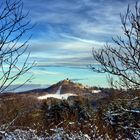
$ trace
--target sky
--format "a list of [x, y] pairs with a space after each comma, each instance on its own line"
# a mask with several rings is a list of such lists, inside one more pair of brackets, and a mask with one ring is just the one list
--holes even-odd
[[[32, 32], [33, 36], [30, 41], [30, 45], [29, 49], [31, 52], [31, 60], [35, 60], [38, 67], [46, 67], [46, 69], [38, 68], [42, 70], [40, 73], [46, 72], [46, 79], [48, 78], [47, 82], [43, 80], [43, 82], [51, 84], [53, 81], [57, 82], [56, 79], [60, 80], [61, 79], [68, 77], [73, 79], [75, 75], [80, 75], [77, 78], [89, 79], [82, 83], [94, 86], [94, 81], [97, 81], [99, 75], [95, 78], [90, 79], [91, 75], [96, 77], [96, 73], [92, 73], [88, 71], [84, 73], [90, 73], [88, 77], [84, 75], [80, 68], [85, 68], [89, 69], [87, 65], [96, 63], [92, 56], [92, 49], [98, 49], [104, 46], [106, 42], [113, 44], [111, 37], [122, 34], [120, 17], [120, 13], [125, 13], [129, 3], [132, 8], [135, 4], [135, 0], [34, 0], [36, 1], [28, 0], [23, 0], [24, 4], [24, 8], [25, 12], [29, 10], [29, 15], [32, 24], [36, 24]], [[65, 71], [59, 66], [64, 67], [76, 68], [80, 71], [70, 69]], [[61, 73], [60, 79], [56, 74], [53, 78], [52, 75], [57, 73]], [[100, 79], [98, 86], [102, 83]], [[105, 79], [105, 75], [101, 76]], [[47, 69], [48, 66], [53, 68], [51, 68]], [[71, 76], [72, 72], [75, 74]], [[100, 86], [104, 86], [105, 83]], [[51, 75], [51, 78], [48, 77]]]
[[32, 32], [33, 36], [30, 42], [31, 45], [29, 49], [32, 53], [32, 59], [35, 59], [39, 65], [46, 65], [46, 63], [52, 65], [73, 65], [79, 66], [88, 64], [93, 62], [92, 55], [92, 48], [97, 48], [103, 47], [106, 42], [112, 43], [111, 38], [122, 33], [121, 29], [120, 14], [126, 12], [127, 5], [129, 4], [133, 6], [135, 2], [134, 0], [34, 0], [36, 1], [30, 0], [23, 0], [24, 4], [24, 10], [30, 12], [29, 15], [31, 19], [32, 24], [36, 24]]
[[[125, 13], [129, 3], [130, 7], [134, 8], [135, 0], [22, 0], [24, 4], [24, 9], [23, 9], [25, 13], [29, 11], [29, 15], [28, 18], [31, 19], [31, 24], [35, 24], [34, 28], [29, 32], [33, 35], [29, 42], [30, 45], [28, 49], [31, 53], [30, 58], [31, 61], [36, 61], [37, 67], [29, 72], [35, 74], [35, 79], [34, 83], [38, 84], [38, 82], [42, 83], [49, 84], [56, 82], [64, 78], [87, 79], [82, 83], [89, 85], [99, 85], [104, 81], [104, 84], [101, 84], [102, 87], [105, 83], [105, 80], [99, 80], [100, 75], [95, 73], [91, 74], [93, 73], [89, 70], [89, 64], [96, 64], [92, 56], [92, 49], [98, 49], [102, 47], [107, 43], [114, 45], [111, 38], [116, 36], [122, 34], [120, 17], [120, 13]], [[40, 81], [40, 74], [46, 80]], [[95, 80], [100, 81], [96, 84], [93, 84]], [[105, 78], [105, 74], [101, 77]], [[80, 70], [84, 69], [84, 72]], [[93, 76], [91, 79], [91, 75]]]

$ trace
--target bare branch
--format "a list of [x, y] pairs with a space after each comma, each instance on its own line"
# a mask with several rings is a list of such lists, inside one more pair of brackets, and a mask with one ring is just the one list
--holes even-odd
[[[129, 4], [125, 15], [120, 15], [122, 25], [122, 29], [124, 33], [124, 38], [120, 36], [117, 36], [117, 38], [113, 38], [114, 46], [107, 45], [103, 48], [99, 50], [94, 50], [93, 48], [93, 56], [95, 60], [99, 63], [100, 67], [101, 68], [98, 68], [93, 65], [91, 67], [94, 71], [104, 73], [108, 73], [112, 75], [116, 76], [114, 85], [116, 86], [116, 84], [120, 87], [127, 89], [130, 88], [136, 89], [140, 88], [140, 10], [138, 3], [136, 3], [135, 8], [135, 13], [132, 13], [129, 6]], [[113, 85], [112, 81], [111, 82]]]
[[[34, 26], [30, 26], [30, 20], [26, 20], [28, 13], [24, 14], [23, 11], [23, 2], [22, 4], [21, 0], [13, 0], [15, 1], [9, 0], [5, 0], [5, 2], [1, 3], [0, 6], [0, 68], [1, 72], [0, 79], [0, 92], [4, 92], [7, 88], [28, 71], [28, 70], [32, 68], [34, 64], [28, 64], [29, 54], [27, 54], [25, 60], [24, 58], [24, 62], [20, 62], [20, 60], [23, 54], [25, 54], [28, 46], [28, 42], [31, 36], [28, 38], [26, 38], [26, 32], [30, 30]], [[25, 84], [31, 80], [31, 77], [25, 81], [23, 81], [23, 84]]]

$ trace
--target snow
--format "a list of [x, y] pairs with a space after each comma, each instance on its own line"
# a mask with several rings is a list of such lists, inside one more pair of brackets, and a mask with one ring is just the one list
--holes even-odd
[[65, 94], [49, 94], [42, 96], [36, 97], [40, 100], [42, 100], [50, 98], [55, 98], [60, 99], [63, 100], [61, 99], [66, 99], [67, 101], [68, 97], [73, 96], [78, 96], [76, 94], [68, 93]]
[[62, 87], [63, 86], [60, 86], [57, 91], [56, 94], [59, 95], [60, 95]]
[[121, 108], [122, 110], [127, 112], [136, 113], [140, 113], [140, 110], [135, 109], [134, 111], [134, 109], [130, 110], [126, 109], [122, 107]]
[[50, 98], [64, 99], [66, 99], [67, 101], [68, 97], [73, 96], [78, 96], [76, 94], [70, 93], [61, 94], [61, 92], [62, 86], [60, 86], [56, 92], [55, 94], [49, 94], [42, 96], [36, 97], [40, 100], [42, 100]]
[[50, 136], [47, 132], [46, 135], [39, 136], [37, 135], [35, 130], [25, 130], [17, 129], [12, 132], [10, 132], [0, 133], [1, 139], [2, 140], [64, 140], [62, 139], [67, 140], [91, 140], [90, 136], [89, 136], [86, 134], [81, 133], [83, 132], [71, 133], [72, 132], [68, 133], [62, 128], [56, 128], [53, 134], [51, 135]]
[[92, 90], [92, 93], [100, 93], [102, 91], [100, 90]]

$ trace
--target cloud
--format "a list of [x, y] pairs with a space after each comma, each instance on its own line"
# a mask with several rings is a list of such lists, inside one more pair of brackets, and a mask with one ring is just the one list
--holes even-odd
[[35, 75], [61, 75], [61, 73], [48, 71], [44, 70], [38, 70], [40, 69], [36, 70], [32, 70], [32, 72], [30, 69], [30, 73], [34, 74]]
[[70, 80], [78, 82], [76, 81], [79, 81], [88, 80], [88, 78], [78, 78], [74, 79], [70, 79]]
[[119, 15], [121, 11], [122, 14], [126, 9], [129, 2], [131, 4], [135, 2], [133, 2], [128, 0], [118, 1], [114, 1], [110, 0], [106, 1], [102, 0], [97, 1], [91, 0], [70, 0], [72, 1], [62, 0], [60, 2], [56, 0], [48, 0], [44, 1], [42, 0], [38, 0], [34, 3], [30, 1], [24, 0], [26, 9], [31, 9], [30, 11], [32, 22], [37, 23], [36, 30], [40, 31], [35, 33], [40, 35], [44, 33], [44, 37], [49, 36], [53, 37], [52, 36], [52, 32], [56, 39], [59, 35], [59, 33], [68, 34], [89, 40], [93, 40], [102, 41], [110, 40], [111, 37], [118, 33], [120, 33], [120, 19]]
[[94, 40], [90, 40], [77, 37], [64, 34], [61, 34], [62, 37], [67, 38], [73, 40], [75, 40], [81, 42], [88, 43], [89, 44], [100, 45], [100, 46], [104, 44], [104, 42], [99, 42]]
[[89, 65], [91, 64], [93, 60], [92, 61], [92, 57], [76, 57], [71, 56], [71, 57], [55, 58], [51, 57], [53, 58], [42, 58], [42, 59], [39, 57], [40, 58], [36, 57], [32, 58], [35, 59], [37, 61], [36, 64], [37, 67], [66, 67], [80, 69], [89, 69]]
[[[30, 14], [32, 23], [37, 23], [33, 33], [33, 37], [30, 42], [31, 46], [29, 49], [32, 53], [32, 59], [36, 57], [33, 56], [37, 56], [37, 62], [40, 57], [43, 63], [51, 59], [50, 63], [56, 63], [56, 61], [62, 64], [67, 60], [67, 64], [71, 64], [69, 59], [73, 60], [73, 65], [76, 65], [76, 63], [81, 64], [81, 63], [86, 64], [91, 62], [92, 58], [87, 60], [86, 58], [91, 56], [91, 52], [93, 47], [97, 49], [104, 46], [105, 42], [112, 42], [111, 38], [117, 35], [122, 34], [121, 28], [121, 24], [119, 14], [125, 12], [128, 4], [134, 5], [135, 1], [125, 0], [116, 0], [118, 1], [108, 0], [109, 1], [101, 0], [96, 1], [94, 0], [60, 0], [62, 1], [54, 0], [36, 0], [36, 2], [29, 1], [27, 0], [23, 0], [25, 7], [25, 11], [28, 11], [30, 8]], [[45, 60], [41, 58], [44, 56]], [[63, 60], [59, 61], [61, 57]], [[76, 58], [82, 58], [77, 60]], [[76, 59], [75, 61], [72, 59]]]

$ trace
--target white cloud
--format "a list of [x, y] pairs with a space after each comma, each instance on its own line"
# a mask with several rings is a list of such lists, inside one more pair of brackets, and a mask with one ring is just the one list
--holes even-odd
[[106, 41], [111, 43], [111, 37], [115, 37], [113, 36], [122, 34], [120, 26], [121, 24], [119, 14], [124, 12], [126, 10], [128, 2], [132, 4], [134, 2], [127, 0], [123, 1], [117, 0], [119, 1], [114, 1], [110, 0], [106, 1], [102, 0], [97, 1], [91, 0], [72, 0], [68, 1], [64, 0], [59, 1], [57, 0], [39, 0], [34, 3], [28, 0], [24, 0], [27, 8], [30, 8], [32, 22], [38, 22], [35, 33], [36, 38], [32, 39], [30, 43], [31, 45], [29, 50], [33, 53], [32, 57], [38, 55], [37, 58], [41, 58], [44, 61], [48, 61], [55, 63], [56, 59], [62, 63], [64, 59], [72, 58], [70, 59], [82, 58], [73, 62], [74, 64], [79, 63], [84, 60], [88, 63], [90, 59], [85, 59], [89, 56], [92, 56], [92, 48], [99, 48], [103, 47]]
[[[27, 73], [30, 73], [37, 76], [38, 75], [55, 75], [53, 76], [57, 75], [55, 76], [59, 75], [62, 75], [62, 73], [57, 72], [53, 72], [45, 70], [41, 70], [37, 69], [38, 70], [33, 69], [35, 70], [31, 70]], [[37, 63], [37, 65], [38, 65], [38, 64]]]
[[100, 42], [93, 40], [85, 39], [73, 36], [64, 34], [61, 34], [62, 37], [67, 38], [72, 40], [76, 40], [77, 41], [86, 43], [99, 46], [101, 46], [106, 42]]

